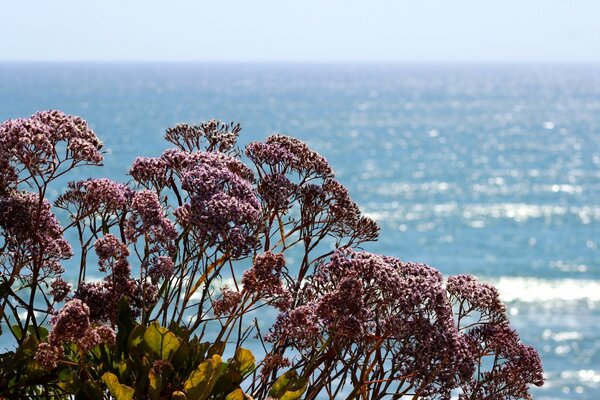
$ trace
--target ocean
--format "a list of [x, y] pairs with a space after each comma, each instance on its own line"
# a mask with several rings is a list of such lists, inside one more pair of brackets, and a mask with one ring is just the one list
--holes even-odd
[[533, 392], [536, 399], [600, 399], [600, 107], [600, 65], [520, 65], [172, 64], [0, 64], [0, 120], [28, 116], [43, 109], [59, 109], [85, 118], [106, 144], [105, 168], [80, 170], [72, 179], [100, 176], [126, 181], [129, 166], [136, 156], [157, 156], [169, 145], [163, 139], [164, 129], [180, 122], [195, 123], [212, 118], [242, 123], [241, 144], [263, 139], [275, 132], [296, 136], [326, 157], [363, 211], [378, 221], [382, 229], [379, 241], [365, 245], [365, 250], [429, 264], [447, 275], [469, 273], [496, 285], [508, 306], [511, 322], [524, 341], [539, 350], [546, 373], [546, 386]]

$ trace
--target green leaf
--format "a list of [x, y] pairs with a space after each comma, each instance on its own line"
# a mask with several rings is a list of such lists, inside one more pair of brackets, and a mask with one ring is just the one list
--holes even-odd
[[123, 377], [123, 376], [127, 375], [130, 368], [127, 362], [125, 361], [121, 361], [116, 365], [116, 369], [119, 375], [119, 376]]
[[58, 375], [58, 381], [59, 379], [58, 385], [61, 389], [70, 394], [76, 394], [80, 391], [81, 387], [81, 382], [78, 376], [72, 370], [68, 369], [63, 369]]
[[236, 349], [231, 365], [231, 368], [233, 368], [237, 371], [243, 375], [253, 370], [255, 365], [255, 358], [251, 351], [240, 347]]
[[162, 375], [157, 375], [151, 370], [148, 375], [149, 381], [148, 393], [151, 400], [159, 400], [162, 389]]
[[119, 301], [117, 305], [118, 309], [117, 320], [117, 334], [116, 338], [117, 350], [117, 355], [120, 359], [122, 355], [128, 356], [128, 341], [132, 332], [137, 325], [134, 324], [134, 320], [129, 302], [129, 301], [125, 295]]
[[116, 400], [132, 400], [134, 395], [134, 389], [126, 385], [120, 384], [117, 376], [109, 372], [107, 372], [102, 375], [102, 381], [105, 383], [111, 394]]
[[222, 341], [218, 341], [214, 343], [208, 348], [208, 357], [211, 357], [216, 354], [220, 356], [222, 356], [226, 346], [226, 343]]
[[239, 388], [237, 389], [226, 396], [225, 400], [246, 400], [247, 398], [243, 391]]
[[165, 327], [161, 327], [155, 320], [146, 330], [143, 337], [144, 342], [147, 346], [159, 359], [166, 360], [170, 358], [177, 350], [180, 346], [181, 340]]
[[21, 328], [17, 325], [15, 324], [10, 327], [10, 328], [13, 334], [17, 340], [21, 340], [22, 338], [23, 333]]
[[24, 363], [28, 360], [33, 359], [37, 351], [39, 343], [38, 338], [34, 335], [29, 335], [25, 339], [17, 349], [14, 356], [14, 360], [20, 363]]
[[204, 361], [191, 373], [184, 385], [184, 389], [189, 400], [204, 400], [209, 397], [215, 384], [219, 377], [222, 360], [219, 355], [214, 355], [209, 359]]
[[84, 399], [102, 400], [104, 399], [103, 392], [99, 385], [96, 381], [90, 379], [85, 381], [83, 385], [82, 393], [78, 393], [75, 397], [77, 399], [81, 398]]
[[296, 400], [300, 398], [307, 388], [307, 379], [300, 379], [296, 371], [294, 370], [289, 370], [277, 379], [273, 386], [269, 392], [269, 396], [282, 400]]
[[136, 325], [132, 330], [128, 337], [127, 342], [127, 349], [131, 358], [135, 360], [141, 356], [141, 349], [138, 349], [143, 342], [143, 336], [146, 330], [144, 326], [140, 325]]

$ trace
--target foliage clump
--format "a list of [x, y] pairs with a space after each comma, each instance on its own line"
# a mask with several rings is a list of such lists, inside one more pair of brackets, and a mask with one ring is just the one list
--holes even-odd
[[[138, 157], [132, 165], [128, 184], [100, 178], [72, 182], [51, 205], [46, 197], [55, 180], [80, 165], [102, 165], [102, 143], [82, 119], [56, 111], [44, 111], [24, 119], [9, 120], [0, 125], [0, 313], [2, 334], [13, 338], [16, 348], [0, 355], [0, 397], [159, 399], [380, 399], [384, 398], [471, 399], [530, 399], [529, 385], [543, 385], [542, 368], [537, 351], [523, 344], [510, 325], [496, 289], [465, 274], [444, 279], [440, 272], [428, 266], [361, 251], [361, 244], [378, 239], [379, 229], [376, 222], [364, 216], [325, 158], [297, 139], [274, 134], [265, 141], [250, 143], [243, 152], [235, 146], [241, 127], [212, 120], [195, 126], [183, 124], [168, 129], [165, 138], [175, 147], [156, 157]], [[77, 280], [65, 281], [64, 267], [78, 265]], [[260, 359], [245, 348], [252, 337]], [[67, 231], [77, 239], [69, 242], [64, 238]], [[274, 313], [272, 324], [261, 316]]]

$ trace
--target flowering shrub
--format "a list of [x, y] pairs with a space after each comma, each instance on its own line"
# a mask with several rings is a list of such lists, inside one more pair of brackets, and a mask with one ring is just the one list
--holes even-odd
[[[102, 143], [82, 119], [56, 111], [44, 111], [25, 119], [9, 120], [0, 125], [0, 268], [1, 334], [12, 337], [16, 349], [0, 355], [0, 397], [155, 399], [287, 399], [345, 398], [510, 399], [530, 398], [529, 385], [543, 385], [542, 368], [537, 351], [521, 343], [516, 332], [510, 328], [505, 308], [496, 289], [465, 274], [446, 278], [429, 266], [356, 250], [359, 245], [378, 238], [377, 223], [362, 214], [325, 159], [296, 138], [278, 135], [245, 147], [245, 159], [236, 144], [240, 126], [213, 121], [194, 126], [181, 125], [168, 129], [165, 137], [174, 147], [157, 157], [138, 157], [129, 170], [132, 181], [123, 184], [102, 178], [71, 182], [52, 206], [45, 197], [55, 181], [78, 165], [102, 165]], [[65, 280], [64, 267], [78, 264], [77, 280]], [[277, 315], [271, 326], [258, 318], [268, 308]], [[263, 356], [259, 360], [245, 347], [250, 337]], [[68, 244], [65, 231], [77, 239]], [[75, 255], [80, 260], [64, 264]]]

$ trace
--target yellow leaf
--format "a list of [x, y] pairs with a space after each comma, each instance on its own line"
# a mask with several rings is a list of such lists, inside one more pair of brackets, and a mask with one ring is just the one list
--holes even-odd
[[154, 354], [159, 358], [163, 360], [169, 359], [177, 350], [181, 344], [181, 339], [180, 339], [166, 328], [159, 325], [155, 320], [145, 331], [143, 337], [143, 341]]
[[251, 351], [240, 347], [241, 348], [237, 348], [233, 360], [232, 367], [241, 374], [244, 375], [249, 372], [254, 368], [255, 364], [255, 358]]
[[210, 396], [211, 392], [219, 377], [220, 373], [222, 360], [219, 355], [214, 355], [209, 359], [204, 361], [191, 373], [184, 385], [184, 390], [189, 400], [205, 400]]
[[226, 396], [225, 400], [246, 400], [247, 398], [243, 391], [239, 388], [237, 389]]
[[105, 383], [111, 394], [116, 400], [132, 400], [134, 395], [134, 389], [126, 385], [120, 384], [116, 375], [106, 372], [102, 377], [102, 381]]

